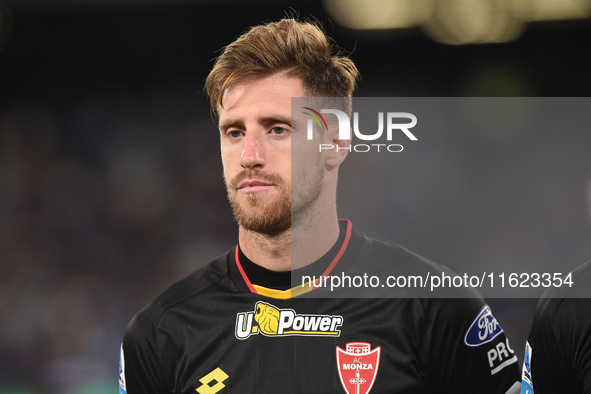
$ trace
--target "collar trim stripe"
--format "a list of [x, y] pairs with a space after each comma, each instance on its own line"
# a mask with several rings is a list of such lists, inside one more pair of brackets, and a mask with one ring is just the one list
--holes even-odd
[[337, 254], [331, 263], [323, 273], [320, 278], [317, 279], [314, 287], [319, 287], [324, 280], [328, 276], [342, 256], [347, 248], [348, 244], [350, 240], [352, 229], [352, 222], [346, 218], [346, 231], [345, 238], [342, 245]]
[[304, 285], [300, 285], [290, 289], [284, 290], [280, 290], [272, 289], [257, 285], [253, 285], [247, 276], [242, 267], [239, 260], [239, 245], [236, 246], [235, 259], [238, 269], [250, 291], [254, 294], [258, 294], [277, 299], [289, 299], [306, 293], [313, 290], [321, 285], [321, 284], [334, 268], [343, 255], [347, 248], [351, 237], [352, 229], [352, 222], [349, 220], [343, 220], [346, 224], [346, 228], [345, 237], [341, 246], [337, 254], [327, 268], [313, 285], [308, 284]]
[[252, 285], [258, 294], [271, 298], [284, 300], [292, 298], [293, 294], [292, 290], [296, 289], [279, 290], [265, 287], [257, 285]]
[[236, 264], [243, 279], [251, 292], [251, 293], [255, 294], [259, 293], [257, 291], [245, 273], [243, 268], [239, 260], [239, 245], [236, 245], [235, 260]]

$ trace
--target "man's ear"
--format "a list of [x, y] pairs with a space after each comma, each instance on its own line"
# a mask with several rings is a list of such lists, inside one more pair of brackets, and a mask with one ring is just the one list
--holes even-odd
[[339, 139], [339, 126], [336, 122], [328, 125], [328, 129], [324, 134], [323, 142], [325, 149], [323, 147], [322, 151], [325, 156], [325, 162], [327, 166], [330, 169], [337, 167], [344, 161], [351, 147], [351, 139]]

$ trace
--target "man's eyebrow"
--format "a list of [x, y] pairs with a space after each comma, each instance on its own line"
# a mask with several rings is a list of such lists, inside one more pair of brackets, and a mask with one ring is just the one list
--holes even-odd
[[241, 121], [232, 119], [226, 119], [228, 120], [220, 121], [218, 128], [220, 130], [224, 130], [231, 127], [240, 127], [244, 124]]
[[292, 122], [291, 116], [279, 115], [270, 115], [272, 116], [267, 116], [261, 119], [261, 123], [268, 125], [275, 123], [284, 123], [288, 125], [291, 125], [291, 120]]
[[[291, 118], [292, 117], [278, 114], [276, 115], [268, 115], [262, 118], [258, 119], [258, 122], [266, 126], [276, 123], [284, 123], [291, 126]], [[223, 130], [233, 127], [244, 127], [244, 121], [237, 119], [226, 119], [219, 122], [218, 129]]]

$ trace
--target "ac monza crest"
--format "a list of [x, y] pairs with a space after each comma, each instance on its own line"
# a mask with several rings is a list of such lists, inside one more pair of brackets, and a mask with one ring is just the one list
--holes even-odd
[[372, 350], [370, 343], [360, 342], [351, 342], [346, 344], [346, 351], [337, 346], [336, 351], [337, 368], [342, 385], [347, 394], [368, 394], [373, 387], [379, 366], [381, 348], [378, 347]]

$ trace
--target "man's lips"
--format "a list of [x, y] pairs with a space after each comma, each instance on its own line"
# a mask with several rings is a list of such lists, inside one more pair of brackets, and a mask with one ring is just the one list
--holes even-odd
[[242, 182], [238, 185], [238, 191], [245, 193], [254, 193], [266, 190], [275, 186], [272, 184], [264, 181], [253, 179], [249, 179]]

